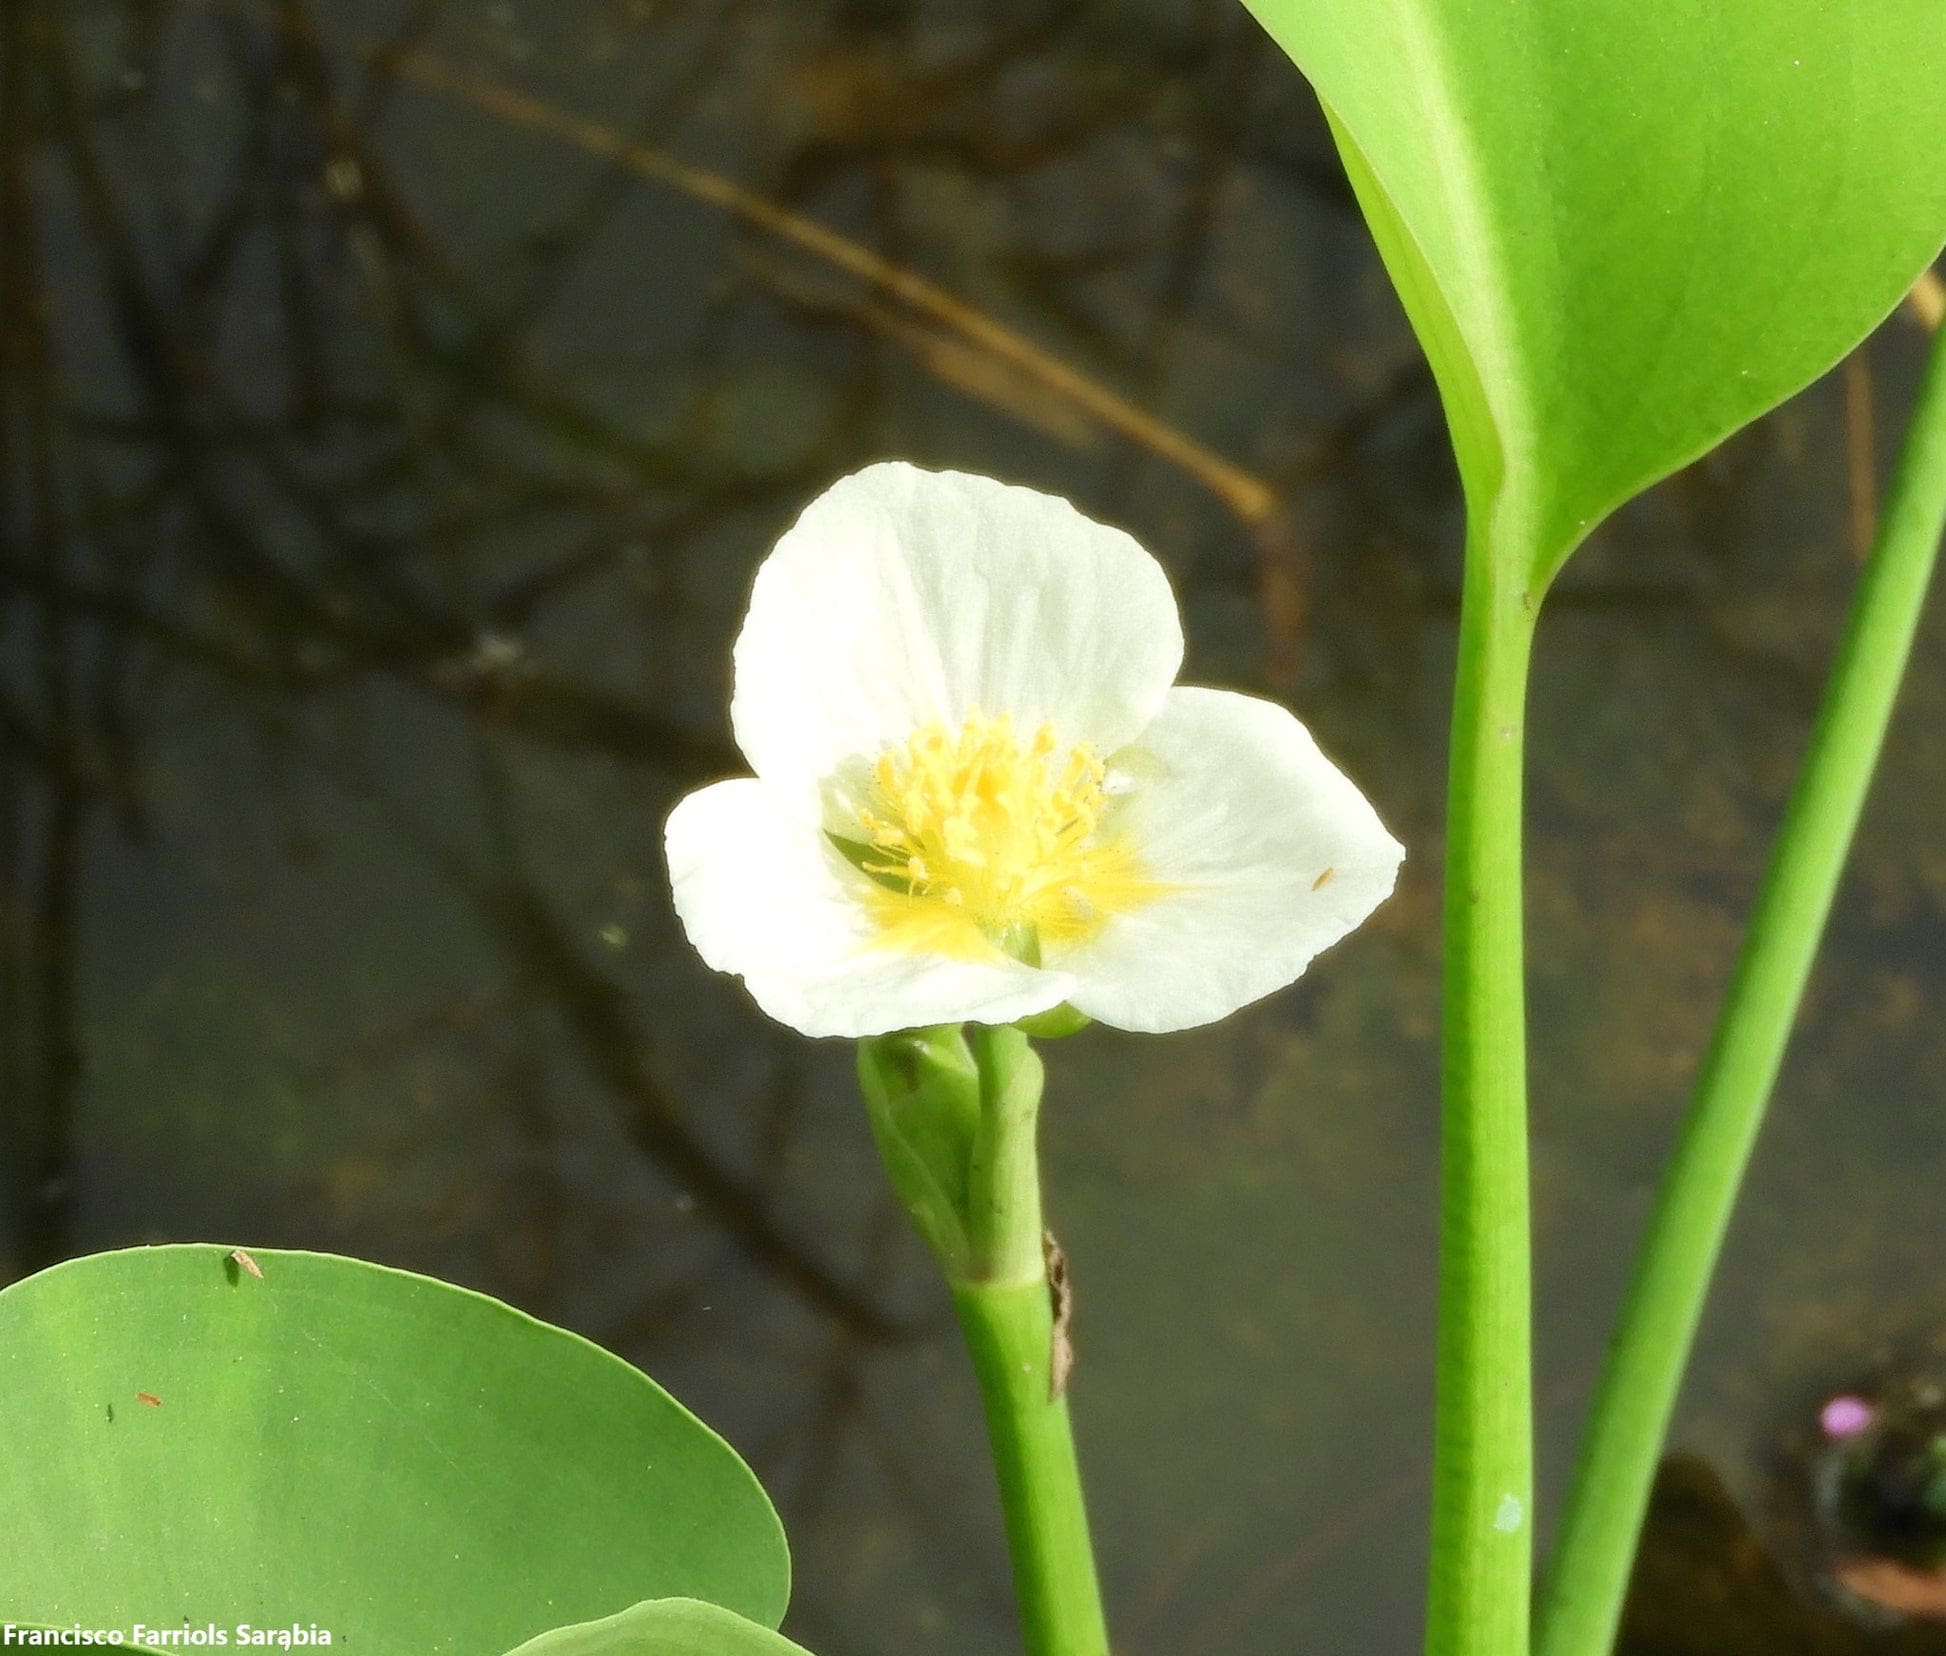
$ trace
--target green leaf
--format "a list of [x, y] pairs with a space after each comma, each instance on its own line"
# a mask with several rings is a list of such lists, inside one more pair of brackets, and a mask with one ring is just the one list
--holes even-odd
[[1521, 581], [1543, 584], [1591, 528], [1617, 506], [1811, 381], [1869, 333], [1946, 241], [1946, 61], [1938, 0], [1246, 0], [1318, 89], [1380, 248], [1440, 381], [1479, 541]]
[[640, 1604], [609, 1618], [554, 1630], [520, 1646], [511, 1656], [808, 1656], [801, 1647], [779, 1634], [711, 1604], [685, 1599], [663, 1599]]
[[317, 1624], [373, 1656], [483, 1656], [567, 1622], [594, 1620], [647, 1597], [694, 1596], [775, 1626], [788, 1599], [788, 1560], [777, 1518], [750, 1472], [724, 1443], [644, 1375], [587, 1342], [478, 1294], [398, 1271], [322, 1254], [258, 1251], [259, 1279], [219, 1246], [173, 1246], [92, 1256], [59, 1265], [0, 1293], [0, 1620], [98, 1626]]

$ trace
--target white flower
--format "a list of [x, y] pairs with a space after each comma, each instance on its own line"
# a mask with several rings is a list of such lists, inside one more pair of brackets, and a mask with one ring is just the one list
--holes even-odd
[[1362, 796], [1283, 707], [1238, 693], [1174, 686], [1183, 648], [1178, 613], [1162, 567], [1128, 535], [1087, 519], [1062, 499], [985, 478], [886, 462], [841, 480], [810, 505], [760, 568], [734, 656], [733, 733], [757, 775], [704, 787], [679, 803], [665, 830], [676, 907], [691, 941], [711, 967], [741, 975], [765, 1012], [809, 1035], [859, 1037], [930, 1024], [1010, 1021], [1066, 1003], [1111, 1026], [1157, 1032], [1212, 1022], [1290, 982], [1389, 894], [1403, 853]]

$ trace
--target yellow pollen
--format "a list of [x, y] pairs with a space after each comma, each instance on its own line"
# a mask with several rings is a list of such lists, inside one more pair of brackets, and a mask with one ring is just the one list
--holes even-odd
[[1084, 941], [1111, 917], [1147, 901], [1162, 889], [1142, 875], [1135, 853], [1103, 828], [1109, 802], [1104, 764], [1086, 743], [1063, 749], [1051, 725], [1043, 724], [1023, 742], [1006, 713], [990, 719], [974, 709], [957, 732], [934, 724], [876, 758], [856, 813], [863, 841], [850, 846], [855, 862], [874, 882], [871, 901], [889, 944], [973, 957], [998, 949], [1037, 965], [1044, 950]]

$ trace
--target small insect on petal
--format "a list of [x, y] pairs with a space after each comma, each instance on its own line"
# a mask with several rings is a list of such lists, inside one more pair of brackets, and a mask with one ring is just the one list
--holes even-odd
[[1336, 873], [1335, 867], [1326, 867], [1314, 880], [1311, 887], [1312, 892], [1319, 891], [1332, 881]]
[[156, 1395], [146, 1392], [137, 1392], [136, 1397], [137, 1401], [152, 1408], [158, 1408], [162, 1406], [162, 1400]]
[[249, 1253], [242, 1246], [232, 1250], [228, 1257], [258, 1280], [263, 1280], [263, 1272]]

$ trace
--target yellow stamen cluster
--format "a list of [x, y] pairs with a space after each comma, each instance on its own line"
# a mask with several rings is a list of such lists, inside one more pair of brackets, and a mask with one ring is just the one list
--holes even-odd
[[878, 883], [873, 903], [893, 942], [973, 954], [993, 946], [1035, 964], [1045, 946], [1083, 941], [1112, 914], [1136, 905], [1152, 892], [1129, 848], [1102, 831], [1108, 803], [1105, 766], [1086, 743], [1063, 749], [1051, 725], [1044, 724], [1023, 742], [1006, 714], [989, 718], [974, 709], [957, 732], [935, 723], [877, 758], [856, 817], [866, 837], [859, 866]]

